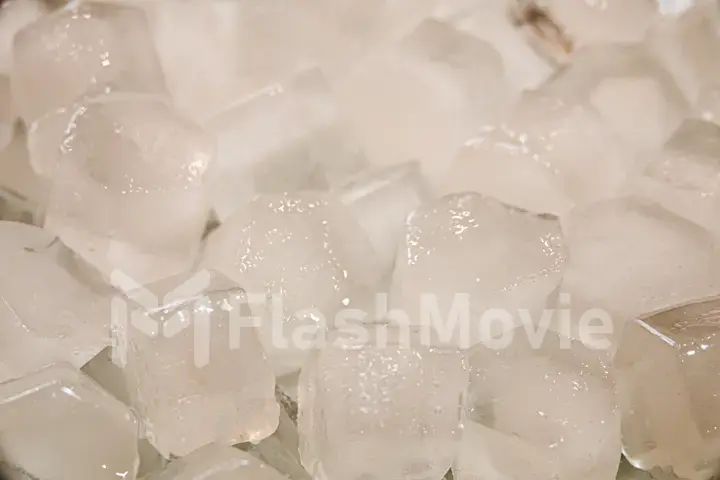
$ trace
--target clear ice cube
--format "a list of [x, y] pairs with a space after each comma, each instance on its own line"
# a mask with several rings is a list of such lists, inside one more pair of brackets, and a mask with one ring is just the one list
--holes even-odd
[[469, 480], [481, 478], [527, 480], [550, 478], [561, 480], [613, 480], [617, 472], [620, 455], [620, 415], [616, 404], [614, 379], [610, 368], [601, 362], [597, 354], [579, 342], [565, 339], [547, 331], [541, 344], [530, 343], [520, 332], [505, 349], [490, 349], [482, 345], [471, 351], [470, 358], [471, 377], [462, 448], [452, 472], [457, 480]]
[[14, 38], [12, 78], [13, 96], [18, 113], [28, 124], [57, 109], [85, 97], [105, 94], [111, 92], [122, 92], [163, 95], [165, 91], [164, 77], [152, 41], [143, 10], [128, 6], [105, 3], [83, 2], [74, 6], [57, 10], [20, 30]]
[[573, 211], [563, 226], [568, 247], [569, 260], [561, 289], [569, 295], [575, 314], [600, 308], [612, 317], [613, 331], [610, 339], [616, 346], [624, 324], [638, 315], [668, 307], [675, 304], [719, 293], [718, 269], [713, 236], [705, 230], [655, 204], [629, 197], [599, 203]]
[[556, 98], [531, 92], [525, 94], [510, 116], [502, 122], [487, 126], [475, 133], [460, 151], [444, 178], [442, 190], [446, 193], [473, 191], [497, 198], [506, 203], [528, 210], [563, 215], [576, 205], [581, 205], [616, 196], [635, 167], [631, 156], [621, 147], [593, 108], [586, 105], [568, 104]]
[[541, 90], [546, 94], [555, 96], [570, 104], [589, 104], [593, 106], [609, 129], [628, 146], [640, 150], [658, 149], [680, 123], [688, 111], [688, 102], [672, 76], [644, 44], [609, 44], [583, 48], [574, 54], [572, 64], [552, 78]]
[[[87, 102], [77, 107], [58, 149], [45, 225], [84, 260], [109, 278], [116, 269], [144, 284], [187, 270], [198, 252], [209, 211], [205, 181], [205, 175], [214, 156], [213, 138], [195, 125], [180, 117], [166, 103], [150, 100], [110, 96], [101, 101]], [[53, 142], [53, 136], [37, 140]]]
[[0, 75], [9, 76], [12, 70], [13, 60], [13, 39], [18, 31], [37, 20], [48, 11], [48, 5], [44, 2], [37, 0], [11, 0], [0, 3]]
[[238, 210], [217, 230], [210, 235], [205, 251], [205, 264], [225, 274], [248, 292], [252, 311], [260, 320], [261, 339], [278, 376], [300, 369], [316, 335], [333, 326], [337, 315], [346, 308], [363, 308], [370, 294], [375, 293], [380, 275], [373, 248], [351, 210], [334, 197], [317, 193], [297, 193], [260, 196]]
[[299, 74], [288, 81], [272, 84], [209, 119], [205, 124], [207, 130], [218, 137], [218, 161], [213, 172], [212, 188], [214, 209], [221, 220], [228, 218], [234, 210], [258, 194], [290, 192], [303, 189], [325, 190], [360, 170], [364, 164], [364, 156], [346, 133], [323, 75], [318, 69], [312, 69]]
[[720, 220], [717, 216], [720, 212], [720, 125], [697, 120], [686, 120], [665, 145], [663, 151], [652, 155], [643, 175], [639, 178], [636, 192], [658, 203], [667, 209], [704, 227], [714, 233], [720, 233]]
[[433, 198], [417, 162], [411, 162], [383, 169], [370, 171], [355, 178], [336, 190], [343, 203], [351, 207], [375, 249], [384, 272], [392, 269], [396, 256], [399, 243], [403, 241], [406, 220], [411, 213], [422, 204]]
[[245, 292], [220, 275], [203, 270], [191, 275], [180, 275], [146, 287], [135, 284], [130, 278], [117, 278], [131, 303], [116, 304], [119, 313], [124, 308], [124, 315], [115, 325], [117, 346], [114, 357], [123, 367], [131, 402], [143, 422], [148, 440], [164, 457], [183, 456], [209, 443], [229, 445], [248, 441], [257, 442], [272, 434], [277, 427], [279, 408], [275, 400], [275, 379], [252, 323]]
[[339, 88], [339, 97], [355, 132], [365, 148], [369, 161], [377, 166], [387, 166], [412, 160], [419, 161], [425, 174], [432, 183], [447, 169], [456, 151], [478, 126], [502, 112], [508, 100], [504, 83], [502, 61], [497, 52], [483, 40], [457, 30], [449, 24], [434, 20], [426, 20], [405, 37], [370, 57], [355, 69]]
[[236, 448], [212, 444], [201, 448], [182, 458], [174, 460], [163, 471], [150, 476], [146, 480], [287, 480], [287, 478], [271, 467], [265, 464], [251, 455]]
[[622, 414], [623, 452], [634, 466], [647, 470], [657, 469], [666, 475], [687, 480], [709, 480], [720, 471], [719, 450], [720, 406], [717, 393], [719, 386], [717, 378], [718, 353], [716, 349], [720, 303], [716, 297], [674, 307], [642, 317], [628, 324], [616, 358], [619, 396]]
[[70, 362], [78, 368], [91, 359], [110, 343], [110, 296], [113, 291], [101, 292], [78, 276], [69, 262], [69, 254], [50, 232], [34, 226], [13, 222], [0, 222], [0, 260], [3, 266], [0, 282], [0, 380], [20, 377], [30, 372], [60, 361]]
[[135, 480], [138, 463], [137, 444], [138, 423], [130, 409], [105, 392], [87, 377], [69, 365], [60, 363], [33, 373], [25, 377], [0, 384], [0, 447], [3, 466], [7, 473], [19, 475], [10, 478], [35, 478], [65, 480], [115, 480], [119, 478]]
[[[399, 246], [390, 299], [392, 308], [404, 312], [408, 319], [394, 319], [429, 328], [440, 335], [441, 340], [467, 347], [485, 340], [507, 324], [534, 323], [553, 299], [562, 279], [566, 256], [559, 219], [551, 216], [539, 215], [510, 207], [492, 198], [471, 193], [450, 195], [420, 207], [408, 218], [404, 243]], [[507, 321], [496, 318], [499, 309]]]
[[304, 466], [313, 478], [362, 479], [414, 478], [420, 480], [440, 479], [449, 469], [457, 452], [462, 428], [460, 403], [467, 387], [468, 375], [463, 354], [459, 350], [421, 345], [399, 332], [384, 326], [357, 331], [351, 330], [332, 333], [323, 348], [315, 352], [301, 372], [299, 398], [300, 455]]

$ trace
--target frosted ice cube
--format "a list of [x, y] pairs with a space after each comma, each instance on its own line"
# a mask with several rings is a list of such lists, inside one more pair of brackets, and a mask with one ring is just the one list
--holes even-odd
[[644, 45], [619, 45], [601, 45], [584, 48], [574, 54], [572, 64], [558, 74], [542, 89], [545, 93], [562, 99], [570, 104], [589, 103], [597, 110], [607, 126], [627, 145], [639, 149], [658, 149], [680, 123], [688, 109], [687, 101], [673, 78], [659, 61], [655, 59]]
[[147, 480], [286, 480], [287, 478], [269, 466], [247, 453], [235, 448], [216, 445], [208, 445], [182, 458], [174, 460], [165, 470], [150, 476]]
[[533, 92], [525, 95], [510, 117], [504, 121], [481, 129], [464, 145], [444, 178], [442, 190], [446, 193], [474, 191], [497, 198], [504, 202], [525, 209], [562, 215], [566, 213], [574, 206], [616, 196], [634, 168], [633, 159], [607, 129], [594, 109], [585, 105], [573, 105]]
[[643, 176], [639, 180], [638, 188], [641, 195], [652, 199], [669, 210], [702, 226], [715, 233], [720, 232], [720, 220], [717, 216], [720, 212], [720, 126], [697, 120], [686, 120], [666, 144], [662, 152], [652, 155]]
[[352, 208], [376, 251], [383, 270], [389, 270], [393, 267], [399, 243], [403, 240], [405, 225], [408, 216], [423, 203], [430, 200], [432, 196], [417, 162], [410, 162], [360, 175], [337, 190], [342, 202]]
[[260, 331], [263, 344], [278, 375], [297, 371], [301, 366], [315, 336], [334, 324], [336, 315], [345, 308], [364, 308], [369, 294], [375, 293], [380, 275], [372, 246], [354, 217], [353, 212], [332, 196], [314, 193], [296, 193], [260, 196], [238, 210], [217, 230], [209, 236], [205, 252], [205, 264], [225, 274], [248, 292], [253, 313], [261, 320]]
[[112, 91], [163, 95], [165, 91], [164, 77], [150, 36], [146, 19], [142, 10], [131, 7], [106, 3], [83, 2], [74, 7], [62, 9], [44, 17], [20, 30], [14, 40], [14, 58], [12, 74], [13, 94], [19, 114], [28, 124], [55, 109], [87, 96], [105, 94]]
[[[471, 193], [451, 195], [418, 208], [408, 219], [404, 244], [400, 245], [391, 292], [391, 305], [407, 314], [409, 322], [433, 328], [444, 341], [453, 341], [465, 346], [477, 344], [488, 334], [494, 335], [501, 324], [490, 320], [500, 308], [513, 324], [529, 321], [534, 323], [553, 297], [561, 281], [566, 257], [560, 224], [557, 218], [515, 209], [488, 197]], [[529, 318], [522, 318], [522, 310]]]
[[720, 13], [717, 5], [713, 3], [690, 9], [680, 16], [669, 17], [655, 23], [648, 36], [648, 44], [657, 57], [661, 59], [666, 68], [673, 74], [677, 83], [691, 103], [697, 102], [702, 88], [720, 84], [720, 68], [716, 65], [714, 53], [720, 46], [720, 34], [717, 29], [717, 25], [720, 20]]
[[96, 291], [75, 274], [60, 244], [54, 241], [55, 237], [49, 232], [37, 227], [13, 222], [0, 222], [0, 259], [3, 269], [0, 279], [0, 370], [0, 380], [15, 378], [58, 361], [69, 361], [79, 368], [110, 343], [110, 296], [113, 291], [102, 292]]
[[0, 3], [0, 75], [10, 75], [13, 63], [13, 39], [18, 31], [37, 20], [48, 11], [48, 7], [46, 3], [39, 0], [9, 0]]
[[132, 405], [143, 421], [148, 440], [165, 458], [171, 455], [182, 456], [209, 443], [232, 444], [249, 441], [256, 442], [270, 435], [277, 428], [278, 408], [274, 395], [275, 380], [252, 323], [244, 292], [222, 277], [206, 270], [193, 274], [170, 278], [148, 287], [141, 287], [128, 278], [115, 278], [133, 303], [128, 304], [126, 322], [116, 324], [118, 349], [116, 353], [117, 361], [124, 363], [124, 372]]
[[645, 316], [628, 324], [617, 357], [619, 399], [623, 415], [622, 426], [624, 454], [634, 466], [647, 470], [657, 468], [670, 477], [692, 480], [707, 480], [714, 477], [720, 469], [718, 458], [720, 417], [718, 413], [718, 384], [716, 370], [718, 359], [717, 343], [720, 301], [714, 298], [673, 307], [665, 311]]
[[4, 466], [29, 475], [18, 478], [51, 478], [59, 480], [115, 480], [119, 478], [135, 480], [138, 461], [136, 443], [138, 424], [130, 409], [102, 390], [88, 378], [69, 365], [57, 364], [19, 379], [0, 384], [0, 445]]
[[601, 309], [611, 314], [614, 325], [613, 341], [617, 341], [625, 323], [638, 315], [668, 307], [674, 304], [708, 296], [720, 292], [717, 273], [718, 269], [713, 237], [705, 230], [671, 213], [659, 206], [634, 198], [620, 198], [572, 211], [564, 226], [569, 253], [569, 261], [561, 289], [571, 295], [572, 308], [577, 312]]
[[109, 96], [103, 101], [87, 102], [77, 107], [59, 148], [45, 224], [48, 229], [56, 233], [67, 246], [107, 277], [117, 268], [144, 284], [188, 269], [199, 249], [209, 210], [204, 177], [214, 155], [213, 139], [198, 127], [178, 116], [168, 105], [156, 101]]
[[359, 171], [364, 163], [364, 156], [343, 131], [343, 126], [323, 76], [319, 70], [313, 69], [299, 74], [289, 81], [270, 85], [207, 121], [205, 125], [209, 132], [217, 135], [219, 144], [219, 158], [213, 174], [213, 203], [217, 214], [223, 220], [230, 216], [234, 210], [251, 199], [257, 194], [290, 192], [302, 189], [326, 190], [332, 185]]
[[470, 359], [471, 376], [462, 449], [453, 471], [458, 480], [485, 478], [531, 480], [536, 478], [610, 480], [615, 478], [620, 458], [620, 416], [616, 405], [614, 379], [609, 368], [601, 362], [597, 354], [577, 341], [564, 340], [552, 333], [547, 333], [541, 345], [534, 345], [518, 335], [507, 348], [497, 351], [479, 345], [472, 351]]
[[457, 452], [462, 426], [460, 404], [467, 386], [468, 375], [463, 354], [459, 350], [429, 347], [406, 343], [407, 339], [390, 329], [379, 327], [362, 332], [366, 337], [358, 337], [354, 331], [331, 333], [324, 348], [315, 352], [301, 372], [299, 406], [300, 453], [303, 464], [313, 478], [356, 478], [379, 479], [412, 477], [419, 479], [440, 479], [450, 467]]
[[402, 39], [359, 65], [339, 89], [341, 101], [357, 134], [366, 150], [369, 160], [377, 166], [385, 166], [417, 159], [429, 180], [434, 183], [440, 174], [444, 173], [458, 148], [483, 122], [493, 118], [505, 109], [507, 98], [501, 58], [492, 47], [482, 40], [457, 30], [450, 25], [436, 20], [427, 20]]

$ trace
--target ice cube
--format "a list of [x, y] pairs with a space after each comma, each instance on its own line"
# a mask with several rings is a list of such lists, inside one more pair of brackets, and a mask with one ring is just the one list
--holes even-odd
[[12, 79], [13, 95], [18, 113], [28, 124], [44, 115], [84, 97], [105, 94], [112, 91], [160, 95], [165, 93], [164, 77], [152, 43], [146, 19], [142, 10], [131, 7], [106, 3], [82, 2], [75, 6], [62, 9], [43, 17], [19, 31], [14, 40]]
[[677, 83], [691, 103], [697, 102], [701, 88], [720, 85], [720, 69], [714, 60], [714, 54], [720, 46], [720, 34], [717, 29], [717, 25], [720, 20], [720, 12], [714, 3], [690, 9], [678, 17], [669, 17], [655, 23], [648, 36], [647, 42], [652, 50], [674, 76]]
[[0, 279], [0, 369], [0, 380], [18, 377], [58, 361], [69, 361], [79, 368], [110, 343], [110, 296], [96, 290], [76, 275], [68, 264], [62, 247], [51, 233], [37, 227], [13, 222], [0, 222], [0, 259], [3, 269]]
[[57, 364], [19, 379], [0, 384], [0, 446], [4, 466], [20, 472], [22, 476], [10, 478], [50, 478], [60, 480], [100, 480], [135, 479], [138, 460], [136, 445], [138, 426], [137, 421], [129, 409], [101, 389], [88, 378], [69, 365]]
[[508, 13], [507, 2], [477, 2], [471, 1], [449, 2], [441, 1], [437, 6], [436, 14], [460, 30], [482, 39], [492, 45], [498, 52], [502, 58], [507, 80], [515, 85], [519, 89], [530, 89], [538, 87], [553, 73], [554, 69], [548, 62], [535, 52], [513, 24], [511, 17]]
[[197, 121], [226, 107], [228, 102], [254, 91], [269, 83], [285, 78], [306, 65], [303, 11], [292, 2], [285, 0], [268, 0], [261, 2], [250, 0], [239, 0], [230, 2], [140, 2], [147, 11], [160, 59], [167, 78], [168, 87], [179, 109]]
[[569, 253], [569, 261], [561, 289], [571, 296], [572, 308], [576, 313], [598, 309], [605, 311], [613, 318], [614, 330], [611, 339], [616, 345], [625, 323], [638, 315], [668, 307], [674, 304], [708, 296], [720, 292], [717, 273], [718, 269], [713, 236], [705, 230], [655, 204], [629, 197], [599, 203], [572, 212], [564, 226]]
[[315, 352], [301, 372], [299, 406], [300, 453], [303, 464], [313, 478], [357, 478], [377, 479], [398, 478], [441, 479], [450, 467], [457, 452], [462, 426], [460, 405], [467, 386], [468, 375], [463, 354], [458, 350], [420, 345], [400, 333], [382, 326], [366, 330], [331, 333], [324, 348]]
[[253, 314], [261, 319], [261, 339], [278, 376], [300, 369], [315, 336], [334, 324], [336, 315], [346, 308], [364, 308], [370, 294], [375, 293], [380, 275], [372, 246], [354, 217], [352, 210], [344, 206], [335, 197], [316, 193], [297, 193], [260, 196], [238, 210], [217, 230], [210, 235], [205, 251], [205, 264], [225, 274], [249, 293]]
[[383, 271], [392, 269], [396, 256], [399, 242], [403, 241], [405, 225], [408, 216], [423, 203], [430, 200], [432, 196], [416, 161], [362, 174], [337, 190], [343, 203], [351, 207], [376, 250]]
[[634, 466], [647, 470], [658, 468], [667, 475], [689, 480], [709, 480], [720, 471], [718, 459], [720, 418], [717, 392], [719, 388], [716, 371], [718, 356], [716, 344], [720, 303], [716, 297], [678, 306], [634, 320], [628, 325], [616, 358], [619, 395], [623, 418], [622, 423], [624, 454]]
[[[561, 281], [566, 257], [560, 224], [557, 218], [515, 209], [488, 197], [471, 193], [449, 195], [419, 208], [408, 218], [404, 244], [400, 245], [391, 292], [391, 306], [406, 313], [409, 322], [431, 328], [446, 342], [453, 341], [464, 347], [478, 343], [488, 334], [495, 335], [496, 313], [501, 308], [504, 317], [510, 318], [507, 323], [536, 322], [554, 295]], [[497, 327], [504, 323], [497, 321]]]
[[643, 176], [638, 180], [638, 190], [640, 194], [660, 204], [668, 210], [692, 221], [715, 233], [720, 232], [720, 221], [718, 217], [720, 210], [720, 126], [699, 120], [686, 120], [666, 144], [662, 152], [653, 154]]
[[499, 114], [505, 107], [507, 98], [501, 58], [493, 48], [482, 40], [457, 30], [450, 25], [436, 20], [427, 20], [402, 39], [359, 65], [339, 89], [341, 101], [357, 134], [366, 150], [369, 160], [377, 166], [387, 166], [412, 160], [418, 160], [429, 180], [434, 183], [447, 168], [457, 150], [479, 125]]
[[230, 216], [234, 210], [258, 194], [290, 192], [302, 189], [326, 190], [332, 185], [359, 171], [364, 163], [364, 156], [345, 132], [324, 78], [319, 70], [313, 69], [299, 74], [288, 81], [270, 85], [207, 121], [205, 127], [219, 138], [219, 159], [213, 174], [213, 202], [217, 215], [223, 220]]
[[46, 3], [39, 0], [10, 0], [0, 3], [0, 75], [9, 76], [12, 70], [13, 60], [13, 39], [18, 31], [37, 20], [48, 11], [48, 7]]
[[520, 332], [505, 349], [495, 350], [482, 345], [470, 352], [471, 377], [462, 449], [453, 471], [457, 480], [484, 478], [524, 480], [547, 478], [562, 480], [588, 479], [595, 480], [613, 480], [617, 472], [620, 455], [620, 416], [616, 405], [614, 379], [609, 368], [601, 362], [596, 353], [577, 341], [564, 340], [548, 331], [541, 344], [530, 343]]
[[182, 458], [174, 460], [164, 471], [149, 476], [147, 480], [287, 480], [287, 478], [272, 468], [251, 455], [235, 448], [210, 444]]
[[103, 100], [87, 102], [77, 107], [58, 150], [45, 225], [82, 258], [108, 277], [118, 268], [141, 283], [150, 282], [187, 270], [199, 249], [209, 210], [204, 177], [214, 154], [214, 140], [198, 127], [178, 116], [168, 105], [158, 101], [109, 96]]
[[567, 104], [557, 99], [532, 92], [525, 95], [510, 117], [504, 121], [484, 128], [476, 133], [458, 154], [444, 180], [442, 190], [446, 193], [473, 191], [492, 196], [517, 207], [534, 211], [563, 215], [573, 207], [616, 196], [626, 182], [628, 174], [633, 171], [633, 158], [618, 143], [594, 109], [586, 105]]
[[688, 109], [687, 101], [673, 78], [659, 61], [655, 59], [644, 45], [619, 45], [601, 45], [584, 48], [574, 54], [572, 64], [555, 76], [542, 90], [546, 94], [558, 97], [570, 104], [590, 103], [599, 113], [606, 125], [626, 144], [637, 149], [658, 149], [680, 123]]
[[192, 274], [173, 277], [147, 287], [138, 286], [130, 278], [116, 276], [114, 280], [122, 287], [131, 302], [125, 305], [126, 317], [115, 325], [117, 333], [116, 361], [122, 363], [132, 405], [142, 419], [148, 440], [164, 456], [183, 456], [209, 443], [232, 444], [249, 441], [257, 442], [273, 433], [277, 426], [278, 406], [275, 400], [275, 380], [251, 321], [244, 292], [222, 276], [204, 270]]

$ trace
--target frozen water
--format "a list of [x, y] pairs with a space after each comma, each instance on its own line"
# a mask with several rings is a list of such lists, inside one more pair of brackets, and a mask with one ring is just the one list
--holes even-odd
[[33, 226], [12, 222], [0, 222], [0, 261], [3, 266], [0, 283], [0, 380], [18, 377], [58, 361], [69, 361], [79, 368], [110, 343], [110, 310], [109, 295], [96, 291], [75, 275], [60, 244], [54, 242], [54, 236], [49, 232]]
[[106, 3], [83, 2], [73, 8], [60, 9], [23, 28], [15, 37], [12, 76], [13, 95], [18, 112], [28, 124], [44, 115], [84, 97], [106, 94], [112, 91], [162, 95], [165, 91], [164, 77], [152, 43], [146, 19], [141, 9]]
[[13, 63], [13, 40], [16, 33], [26, 26], [40, 18], [43, 14], [47, 13], [48, 8], [45, 2], [38, 0], [10, 0], [0, 3], [0, 75], [8, 76], [11, 72]]
[[360, 170], [364, 163], [363, 155], [345, 132], [324, 77], [317, 68], [301, 73], [288, 81], [270, 85], [205, 122], [207, 130], [216, 135], [219, 143], [219, 159], [213, 174], [213, 203], [216, 213], [223, 220], [230, 216], [234, 210], [251, 199], [257, 194], [291, 192], [301, 189], [325, 190]]
[[364, 331], [366, 343], [352, 332], [341, 332], [330, 336], [325, 347], [315, 352], [301, 372], [299, 406], [300, 453], [303, 464], [313, 478], [363, 479], [414, 478], [420, 480], [440, 479], [450, 467], [457, 451], [461, 433], [461, 420], [460, 404], [467, 386], [468, 374], [462, 353], [457, 350], [416, 346], [412, 343], [404, 343], [384, 326]]
[[450, 195], [421, 207], [408, 219], [404, 241], [399, 250], [391, 293], [391, 306], [407, 313], [410, 323], [433, 327], [444, 341], [453, 341], [465, 346], [476, 344], [495, 332], [486, 329], [494, 326], [487, 314], [495, 318], [498, 308], [510, 316], [509, 322], [515, 324], [521, 321], [520, 311], [525, 310], [533, 323], [548, 305], [561, 281], [566, 257], [560, 224], [557, 218], [515, 209], [488, 197], [472, 193]]
[[427, 20], [401, 40], [359, 65], [339, 89], [342, 103], [371, 163], [381, 167], [417, 159], [429, 180], [434, 183], [446, 170], [458, 148], [483, 122], [493, 118], [504, 109], [508, 100], [504, 83], [502, 61], [497, 52], [485, 42], [437, 20]]
[[713, 237], [705, 230], [667, 211], [660, 206], [632, 198], [622, 198], [597, 204], [572, 212], [564, 226], [569, 253], [569, 261], [561, 289], [571, 295], [573, 310], [603, 309], [612, 315], [614, 324], [614, 339], [617, 340], [624, 324], [638, 315], [668, 307], [675, 304], [719, 293], [717, 266]]
[[573, 207], [616, 196], [634, 169], [633, 158], [622, 148], [604, 125], [598, 113], [591, 106], [568, 104], [554, 98], [535, 93], [526, 93], [509, 118], [498, 124], [487, 126], [475, 134], [458, 154], [443, 182], [444, 193], [472, 191], [495, 197], [506, 203], [528, 210], [563, 215]]
[[28, 223], [42, 223], [50, 188], [50, 182], [36, 174], [31, 166], [26, 142], [27, 138], [24, 132], [19, 128], [5, 149], [0, 150], [0, 190], [5, 191], [2, 195], [8, 202], [6, 206], [19, 213], [21, 218]]
[[720, 417], [718, 413], [717, 350], [719, 301], [715, 298], [679, 306], [641, 318], [629, 324], [616, 358], [619, 394], [623, 417], [623, 443], [625, 456], [636, 466], [648, 470], [656, 467], [686, 480], [706, 480], [715, 476], [719, 468], [718, 459]]
[[135, 480], [138, 463], [136, 444], [138, 424], [130, 410], [101, 389], [89, 379], [69, 365], [57, 364], [19, 379], [0, 384], [0, 444], [4, 465], [30, 475], [18, 477], [66, 480]]
[[147, 480], [287, 480], [287, 478], [269, 466], [249, 454], [235, 448], [210, 444], [180, 459], [175, 460], [163, 471], [150, 476]]
[[214, 142], [210, 136], [193, 124], [180, 117], [165, 103], [149, 100], [108, 97], [102, 101], [85, 103], [77, 108], [58, 150], [45, 225], [83, 259], [109, 277], [117, 268], [143, 284], [186, 270], [191, 265], [198, 251], [209, 211], [204, 178], [214, 156]]
[[257, 442], [273, 433], [277, 427], [278, 406], [275, 400], [275, 380], [256, 332], [251, 323], [245, 293], [223, 277], [203, 270], [195, 274], [170, 278], [146, 288], [135, 284], [126, 277], [122, 282], [129, 298], [140, 306], [128, 306], [129, 322], [116, 325], [119, 346], [118, 361], [125, 363], [124, 371], [131, 402], [143, 421], [148, 440], [166, 458], [171, 455], [183, 456], [198, 448], [210, 443], [230, 445], [248, 441]]
[[720, 125], [697, 120], [686, 120], [666, 144], [662, 152], [649, 156], [650, 162], [639, 182], [638, 188], [640, 193], [662, 205], [667, 209], [704, 227], [714, 233], [720, 233]]
[[453, 471], [457, 480], [466, 480], [482, 478], [525, 480], [548, 478], [560, 480], [611, 480], [615, 478], [620, 457], [620, 417], [615, 401], [615, 385], [610, 369], [600, 361], [595, 352], [576, 341], [564, 340], [548, 332], [540, 348], [532, 348], [525, 337], [517, 337], [506, 349], [494, 350], [479, 345], [470, 353], [471, 376], [462, 449]]
[[556, 96], [571, 104], [591, 104], [599, 113], [604, 122], [626, 145], [638, 149], [658, 149], [680, 123], [688, 108], [687, 101], [673, 78], [659, 61], [655, 59], [644, 45], [619, 45], [601, 45], [584, 48], [574, 54], [572, 64], [557, 74], [542, 90], [546, 94]]
[[222, 272], [251, 294], [251, 308], [260, 321], [261, 340], [278, 375], [297, 371], [301, 366], [314, 337], [334, 324], [336, 315], [344, 308], [363, 308], [368, 295], [375, 292], [380, 275], [372, 246], [354, 217], [353, 212], [333, 197], [315, 193], [296, 193], [261, 196], [239, 209], [216, 231], [209, 236], [205, 257], [205, 264]]
[[430, 200], [432, 196], [416, 161], [370, 172], [357, 177], [337, 190], [343, 203], [351, 207], [376, 250], [383, 271], [391, 270], [394, 264], [399, 244], [403, 239], [407, 217], [423, 203]]

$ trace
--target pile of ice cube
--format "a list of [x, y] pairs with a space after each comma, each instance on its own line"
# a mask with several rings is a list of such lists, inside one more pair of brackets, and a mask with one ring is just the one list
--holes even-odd
[[622, 458], [658, 479], [707, 480], [720, 473], [720, 125], [720, 5], [714, 0], [141, 0], [93, 1], [3, 0], [0, 4], [0, 393], [0, 472], [10, 480], [443, 480], [614, 480]]

